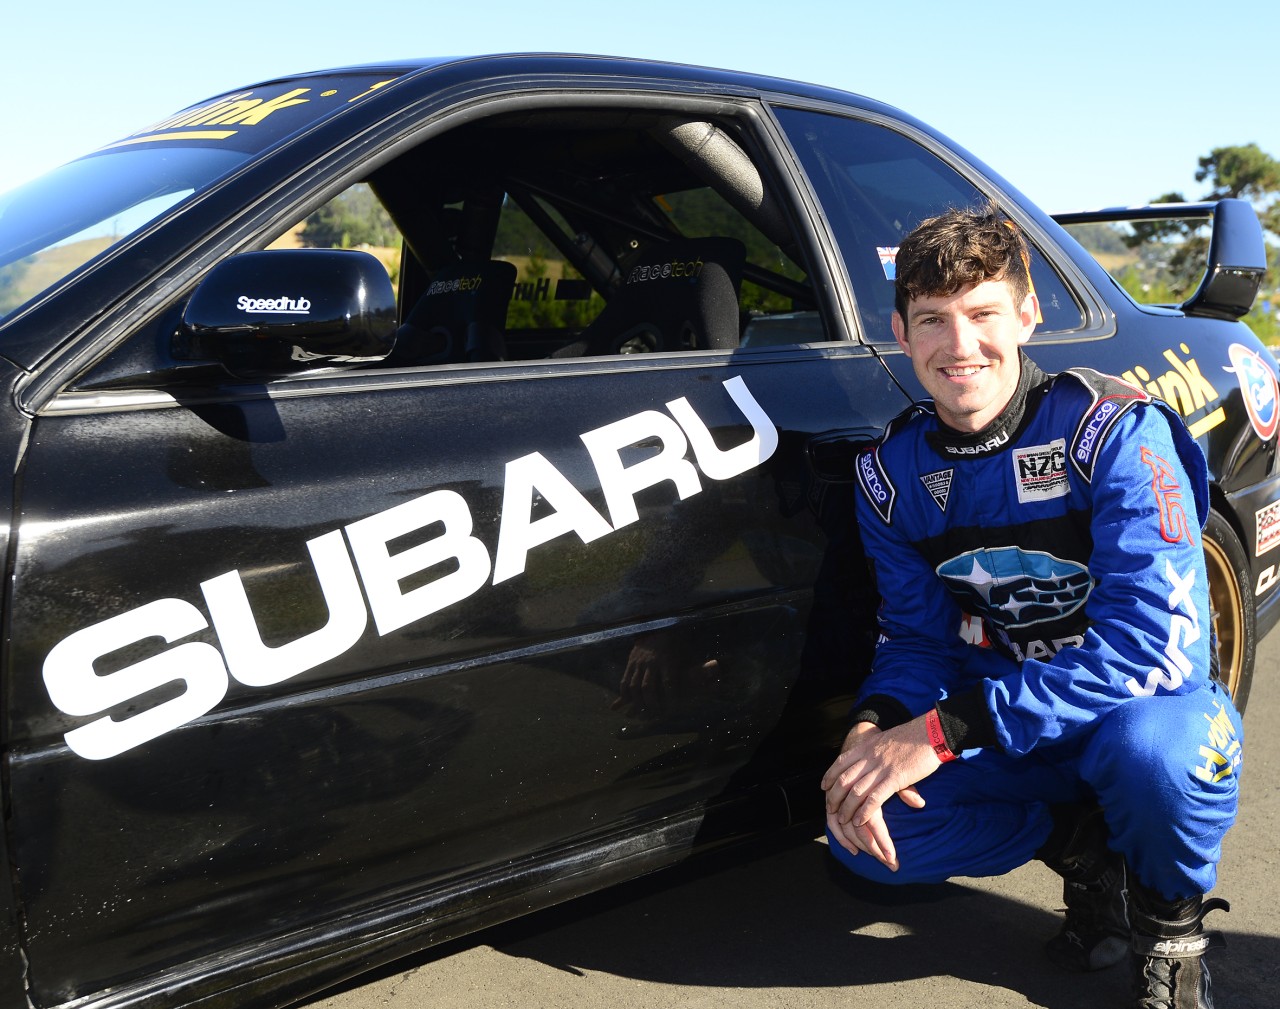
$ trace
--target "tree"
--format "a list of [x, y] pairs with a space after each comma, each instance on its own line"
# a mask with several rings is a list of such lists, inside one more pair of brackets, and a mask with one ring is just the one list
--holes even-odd
[[[1265, 230], [1271, 233], [1272, 240], [1280, 241], [1280, 161], [1264, 152], [1255, 144], [1214, 148], [1208, 155], [1199, 159], [1199, 167], [1195, 175], [1197, 181], [1210, 183], [1211, 189], [1203, 198], [1207, 200], [1234, 198], [1246, 200], [1252, 203]], [[1275, 276], [1275, 248], [1269, 248], [1272, 266], [1271, 277]]]
[[[1269, 267], [1259, 299], [1275, 291], [1280, 269], [1280, 162], [1254, 144], [1217, 147], [1199, 160], [1195, 178], [1197, 182], [1207, 182], [1211, 188], [1200, 198], [1208, 202], [1231, 197], [1252, 203], [1264, 230]], [[1175, 291], [1189, 294], [1203, 269], [1207, 251], [1208, 237], [1203, 225], [1192, 222], [1137, 222], [1126, 242], [1149, 258], [1162, 258], [1161, 266], [1166, 272]], [[1263, 312], [1258, 302], [1247, 320], [1261, 333], [1275, 328], [1274, 312]], [[1151, 203], [1184, 202], [1185, 198], [1181, 193], [1167, 193], [1153, 199]]]
[[390, 218], [367, 184], [360, 183], [351, 187], [306, 218], [301, 237], [305, 246], [317, 248], [351, 248], [361, 246], [386, 247], [400, 244], [398, 232]]
[[1197, 182], [1209, 180], [1213, 187], [1204, 199], [1236, 198], [1248, 200], [1256, 205], [1271, 203], [1280, 193], [1280, 163], [1252, 143], [1247, 145], [1215, 148], [1210, 154], [1199, 159], [1199, 167], [1195, 175]]
[[[1276, 319], [1278, 307], [1274, 299], [1277, 286], [1280, 281], [1280, 251], [1275, 243], [1280, 241], [1280, 162], [1260, 149], [1256, 144], [1251, 144], [1216, 148], [1200, 160], [1195, 177], [1198, 182], [1208, 181], [1212, 187], [1205, 199], [1217, 199], [1231, 197], [1247, 200], [1253, 204], [1264, 230], [1272, 240], [1267, 243], [1269, 269], [1263, 285], [1262, 293], [1246, 320], [1264, 341], [1273, 343], [1280, 334]], [[1273, 298], [1266, 306], [1261, 302], [1268, 294]]]
[[[1150, 290], [1154, 284], [1166, 292], [1169, 304], [1181, 301], [1191, 294], [1204, 271], [1208, 250], [1208, 236], [1203, 222], [1179, 220], [1132, 222], [1132, 233], [1124, 237], [1124, 243], [1138, 252], [1138, 264], [1133, 268], [1131, 282], [1140, 289]], [[1170, 192], [1150, 200], [1154, 204], [1188, 202], [1181, 193]], [[1150, 302], [1158, 300], [1149, 293], [1143, 300]]]

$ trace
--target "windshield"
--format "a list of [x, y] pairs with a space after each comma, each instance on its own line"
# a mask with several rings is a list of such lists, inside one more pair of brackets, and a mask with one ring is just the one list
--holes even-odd
[[183, 201], [290, 134], [342, 110], [394, 80], [396, 73], [382, 70], [309, 77], [242, 90], [200, 104], [0, 196], [0, 323], [17, 309]]
[[64, 166], [0, 197], [0, 318], [9, 313], [149, 222], [174, 204], [223, 175], [248, 157], [238, 152], [202, 149], [172, 149], [164, 151], [128, 151], [83, 159]]

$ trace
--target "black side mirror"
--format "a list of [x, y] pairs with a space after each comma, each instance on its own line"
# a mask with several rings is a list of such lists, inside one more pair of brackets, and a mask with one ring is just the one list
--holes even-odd
[[319, 368], [366, 363], [386, 358], [394, 345], [397, 317], [395, 295], [385, 268], [369, 253], [350, 250], [295, 249], [254, 252], [234, 256], [217, 265], [193, 293], [174, 341], [174, 356], [181, 360], [216, 360], [237, 377], [267, 377], [293, 374]]

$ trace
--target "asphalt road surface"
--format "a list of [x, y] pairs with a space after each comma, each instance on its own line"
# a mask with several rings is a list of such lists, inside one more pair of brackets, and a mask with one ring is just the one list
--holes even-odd
[[[1060, 923], [1061, 885], [1044, 867], [1034, 863], [1004, 877], [889, 890], [854, 885], [847, 875], [833, 872], [825, 844], [801, 835], [785, 845], [772, 841], [668, 871], [436, 948], [311, 1001], [309, 1009], [473, 1009], [611, 1006], [620, 1009], [754, 1009], [758, 1007], [917, 1009], [921, 1006], [1070, 1009], [1126, 1007], [1127, 974], [1123, 966], [1091, 975], [1066, 975], [1044, 960], [1040, 946]], [[1228, 950], [1210, 955], [1217, 1009], [1273, 1009], [1280, 1004], [1280, 786], [1280, 635], [1279, 631], [1261, 645], [1247, 717], [1241, 817], [1227, 839], [1216, 895], [1231, 901], [1231, 914], [1213, 913], [1207, 923], [1227, 935]]]

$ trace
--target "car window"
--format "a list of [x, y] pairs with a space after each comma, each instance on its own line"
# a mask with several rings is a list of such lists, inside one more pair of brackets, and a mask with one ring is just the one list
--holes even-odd
[[[1134, 207], [1126, 209], [1056, 215], [1056, 219], [1107, 272], [1119, 288], [1139, 304], [1179, 309], [1204, 283], [1211, 242], [1211, 214], [1207, 206], [1172, 204], [1166, 207], [1157, 204], [1150, 208]], [[1243, 319], [1256, 336], [1269, 346], [1280, 342], [1280, 323], [1277, 319], [1280, 302], [1280, 292], [1269, 297], [1260, 293]]]
[[[599, 315], [606, 301], [524, 209], [518, 199], [504, 192], [492, 257], [515, 268], [514, 282], [503, 319], [508, 359], [529, 359], [550, 356]], [[533, 197], [522, 197], [532, 203], [533, 212], [565, 234], [570, 227], [563, 217], [544, 201]], [[594, 261], [604, 260], [604, 254], [587, 235], [575, 236], [575, 246]], [[612, 262], [603, 261], [599, 269], [607, 274], [612, 270]]]
[[[265, 242], [264, 251], [288, 255], [316, 249], [357, 249], [381, 261], [394, 288], [398, 316], [392, 351], [373, 358], [354, 352], [321, 352], [312, 340], [284, 351], [302, 370], [439, 368], [507, 362], [564, 361], [645, 353], [762, 351], [835, 339], [826, 324], [788, 213], [770, 190], [748, 137], [733, 120], [701, 121], [658, 112], [559, 109], [477, 120], [432, 138], [373, 171]], [[179, 303], [153, 333], [144, 334], [79, 382], [80, 388], [118, 384], [159, 347], [174, 359], [157, 370], [200, 378], [220, 355], [179, 321], [177, 337], [170, 336]], [[298, 326], [284, 316], [263, 322], [247, 349], [296, 341]], [[264, 297], [309, 287], [296, 269], [283, 265], [289, 284], [256, 274]], [[268, 373], [284, 378], [276, 366], [233, 372], [258, 381]], [[258, 261], [266, 270], [279, 260]]]
[[356, 249], [373, 255], [385, 268], [393, 285], [398, 287], [402, 249], [402, 237], [398, 228], [367, 183], [361, 182], [350, 187], [268, 244], [267, 249], [321, 248], [326, 249]]
[[[824, 208], [831, 228], [841, 250], [858, 305], [859, 317], [866, 337], [873, 342], [892, 342], [894, 258], [901, 239], [920, 222], [951, 207], [971, 206], [983, 199], [983, 194], [939, 158], [902, 134], [872, 123], [805, 110], [780, 108], [776, 111]], [[1037, 333], [1054, 333], [1081, 327], [1084, 313], [1061, 278], [1032, 242], [1031, 278], [1042, 308]]]
[[1099, 263], [1134, 300], [1142, 304], [1176, 306], [1186, 300], [1200, 285], [1208, 252], [1209, 238], [1209, 219], [1189, 220], [1172, 216], [1167, 219], [1120, 220], [1065, 224], [1065, 228]]
[[[722, 337], [719, 344], [699, 343], [700, 334], [689, 332], [680, 342], [661, 344], [662, 336], [640, 322], [638, 330], [613, 345], [616, 353], [643, 353], [657, 350], [726, 349], [785, 343], [826, 340], [803, 269], [710, 186], [649, 194], [637, 207], [647, 221], [662, 222], [662, 230], [672, 236], [639, 234], [626, 240], [617, 258], [589, 229], [576, 230], [550, 199], [525, 193], [505, 193], [492, 256], [516, 267], [516, 280], [505, 318], [508, 359], [579, 356], [599, 352], [578, 339], [601, 316], [609, 300], [630, 285], [652, 283], [642, 278], [646, 250], [675, 245], [694, 250], [683, 261], [695, 271], [708, 269], [706, 250], [715, 250], [720, 239], [733, 256], [737, 333]], [[531, 204], [532, 213], [555, 235], [572, 236], [570, 250], [596, 270], [594, 285], [523, 208]], [[775, 324], [805, 314], [808, 308], [809, 326], [794, 323], [789, 331]], [[662, 276], [651, 294], [664, 296]]]
[[0, 197], [0, 320], [146, 225], [169, 209], [243, 162], [247, 156], [234, 150], [174, 148], [161, 160], [154, 151], [128, 148], [79, 159]]
[[790, 227], [768, 190], [742, 136], [731, 123], [698, 122], [632, 112], [558, 112], [484, 121], [439, 137], [377, 172], [370, 182], [405, 232], [404, 324], [390, 365], [431, 365], [473, 361], [566, 359], [640, 353], [727, 350], [829, 340]]
[[290, 134], [343, 111], [394, 81], [396, 71], [350, 71], [308, 78], [305, 85], [264, 84], [205, 101], [58, 168], [11, 192], [0, 194], [0, 320], [128, 238], [173, 207], [206, 188]]

